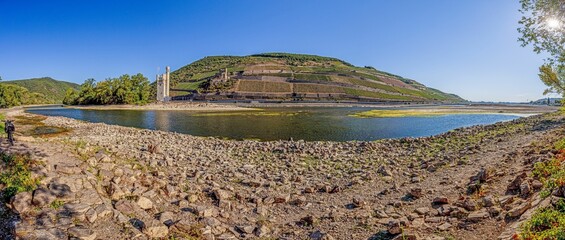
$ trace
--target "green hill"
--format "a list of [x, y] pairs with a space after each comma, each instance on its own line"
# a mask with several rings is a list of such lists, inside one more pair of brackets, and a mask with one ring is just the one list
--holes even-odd
[[[439, 102], [459, 102], [466, 101], [458, 96], [427, 87], [417, 81], [378, 70], [372, 67], [357, 67], [345, 61], [335, 58], [302, 54], [276, 53], [264, 53], [247, 56], [212, 56], [203, 58], [172, 72], [171, 77], [173, 96], [185, 95], [187, 90], [197, 91], [208, 98], [241, 98], [248, 99], [259, 98], [291, 100], [304, 99], [348, 99], [365, 100], [398, 101]], [[227, 78], [219, 71], [226, 68]]]
[[33, 93], [42, 98], [41, 103], [62, 103], [64, 97], [67, 89], [71, 88], [76, 90], [80, 89], [80, 85], [73, 83], [62, 81], [56, 80], [49, 77], [45, 77], [41, 78], [37, 78], [17, 80], [5, 81], [0, 82], [0, 84], [5, 84], [14, 85], [25, 88], [31, 93]]

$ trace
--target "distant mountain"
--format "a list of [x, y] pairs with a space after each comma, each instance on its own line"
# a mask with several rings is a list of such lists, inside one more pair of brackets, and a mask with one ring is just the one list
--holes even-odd
[[80, 85], [74, 83], [63, 81], [53, 79], [49, 77], [44, 77], [42, 78], [37, 78], [17, 80], [5, 81], [0, 82], [0, 84], [7, 84], [19, 86], [27, 89], [31, 93], [36, 93], [44, 99], [43, 103], [62, 103], [63, 99], [65, 96], [66, 91], [70, 88], [78, 90], [80, 89]]
[[302, 54], [276, 53], [265, 53], [247, 56], [214, 56], [202, 58], [171, 73], [172, 95], [186, 95], [188, 91], [199, 92], [198, 96], [207, 99], [260, 99], [307, 100], [317, 99], [324, 100], [333, 100], [350, 99], [362, 101], [402, 101], [425, 102], [461, 102], [465, 100], [456, 95], [443, 92], [439, 90], [427, 87], [417, 81], [381, 71], [369, 66], [357, 67], [345, 61], [336, 58]]

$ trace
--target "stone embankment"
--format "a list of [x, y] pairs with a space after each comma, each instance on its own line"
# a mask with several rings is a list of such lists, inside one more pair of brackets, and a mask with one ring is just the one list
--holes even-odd
[[510, 239], [516, 228], [515, 223], [531, 212], [534, 206], [546, 203], [537, 194], [543, 186], [529, 173], [532, 163], [553, 157], [556, 153], [550, 150], [556, 140], [563, 137], [563, 118], [553, 113], [485, 126], [463, 128], [429, 138], [408, 138], [370, 142], [236, 141], [191, 136], [183, 134], [90, 123], [59, 117], [47, 117], [42, 124], [68, 128], [68, 133], [46, 137], [25, 138], [8, 151], [27, 152], [45, 164], [34, 169], [33, 175], [41, 178], [41, 184], [35, 191], [18, 193], [9, 205], [21, 217], [14, 230], [20, 239], [150, 239], [154, 238], [183, 239], [471, 239]]

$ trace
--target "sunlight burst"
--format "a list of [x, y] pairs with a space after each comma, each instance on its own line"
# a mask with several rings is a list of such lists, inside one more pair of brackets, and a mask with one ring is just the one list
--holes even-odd
[[546, 23], [549, 29], [557, 29], [561, 27], [561, 21], [559, 21], [559, 20], [555, 18], [551, 18], [547, 20], [547, 23]]

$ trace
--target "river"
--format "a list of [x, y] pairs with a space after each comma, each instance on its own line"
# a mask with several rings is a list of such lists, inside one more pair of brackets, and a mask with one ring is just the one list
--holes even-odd
[[260, 111], [202, 113], [185, 111], [149, 110], [91, 110], [56, 107], [49, 108], [29, 108], [26, 112], [50, 116], [62, 116], [92, 122], [100, 122], [117, 125], [183, 133], [199, 136], [208, 136], [231, 139], [255, 139], [267, 141], [273, 140], [288, 139], [312, 141], [348, 141], [352, 140], [369, 141], [386, 138], [419, 137], [435, 135], [457, 128], [475, 125], [480, 125], [512, 120], [520, 117], [519, 114], [514, 115], [502, 114], [454, 114], [439, 116], [415, 117], [377, 118], [357, 118], [349, 115], [371, 109], [355, 107], [338, 107], [334, 108], [310, 107], [269, 108]]

